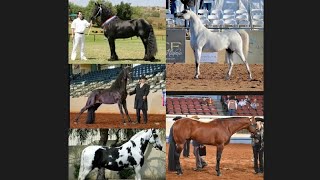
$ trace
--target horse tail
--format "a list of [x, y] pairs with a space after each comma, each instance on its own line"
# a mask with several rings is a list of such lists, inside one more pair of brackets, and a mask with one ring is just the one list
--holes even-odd
[[243, 50], [243, 51], [245, 58], [247, 58], [249, 49], [249, 35], [245, 30], [241, 29], [239, 30], [238, 31], [239, 35], [240, 34], [242, 40]]
[[147, 42], [147, 54], [148, 58], [154, 59], [154, 57], [156, 54], [158, 50], [157, 51], [157, 46], [156, 37], [155, 37], [153, 28], [151, 24], [150, 25], [150, 29]]
[[95, 98], [97, 94], [97, 90], [96, 92], [95, 90], [91, 92], [87, 100], [86, 105], [86, 106], [93, 105], [95, 102]]

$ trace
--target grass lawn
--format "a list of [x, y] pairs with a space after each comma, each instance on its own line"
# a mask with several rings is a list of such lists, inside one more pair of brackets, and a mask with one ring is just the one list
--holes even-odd
[[119, 58], [118, 61], [109, 61], [110, 55], [110, 50], [108, 41], [103, 34], [95, 34], [91, 33], [85, 37], [86, 40], [85, 45], [85, 55], [88, 60], [84, 61], [80, 60], [79, 47], [78, 50], [77, 57], [75, 61], [71, 61], [70, 57], [72, 49], [72, 40], [69, 41], [69, 64], [134, 64], [152, 64], [156, 63], [161, 64], [166, 64], [165, 52], [166, 38], [165, 34], [165, 30], [155, 31], [157, 42], [158, 48], [158, 52], [156, 56], [156, 60], [152, 62], [143, 60], [144, 54], [144, 47], [142, 42], [140, 38], [135, 37], [124, 39], [116, 39], [115, 44], [116, 42], [116, 52]]

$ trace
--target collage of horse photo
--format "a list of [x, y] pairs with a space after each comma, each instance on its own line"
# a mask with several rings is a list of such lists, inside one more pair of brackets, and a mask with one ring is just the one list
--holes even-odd
[[226, 1], [208, 0], [68, 0], [68, 27], [69, 101], [68, 180], [145, 179], [241, 179], [260, 180], [264, 179], [264, 58], [263, 42], [264, 33], [264, 0], [230, 0]]

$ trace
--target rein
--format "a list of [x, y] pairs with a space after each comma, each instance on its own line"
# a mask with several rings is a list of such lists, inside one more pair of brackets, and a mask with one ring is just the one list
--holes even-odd
[[95, 19], [99, 14], [100, 13], [101, 15], [102, 9], [101, 5], [100, 7], [99, 5], [99, 9], [97, 13], [94, 17]]

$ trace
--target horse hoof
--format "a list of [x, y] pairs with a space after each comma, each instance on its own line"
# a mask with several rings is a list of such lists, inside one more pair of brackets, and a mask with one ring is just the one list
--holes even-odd
[[74, 121], [74, 124], [78, 124], [78, 122]]
[[199, 76], [195, 76], [194, 79], [199, 79]]
[[126, 126], [126, 123], [123, 123], [124, 126]]

